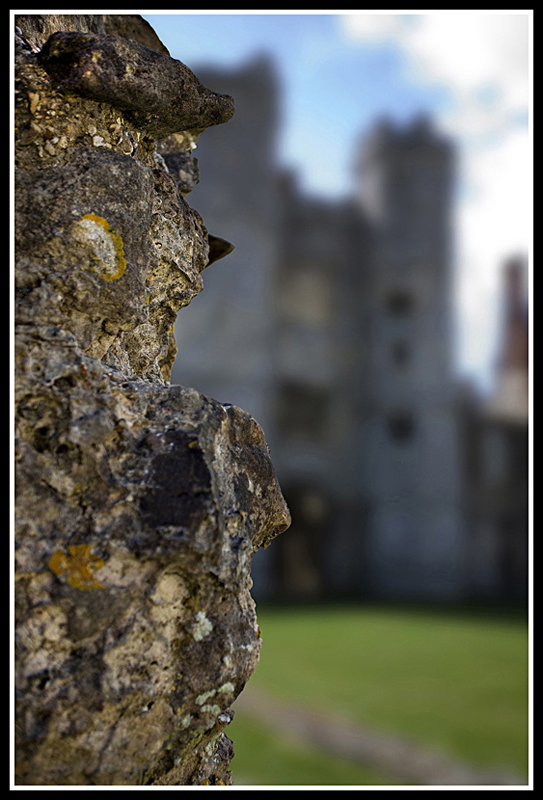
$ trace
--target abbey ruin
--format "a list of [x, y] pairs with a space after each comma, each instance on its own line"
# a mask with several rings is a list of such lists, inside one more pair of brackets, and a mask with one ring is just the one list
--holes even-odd
[[[229, 125], [216, 127], [197, 145], [201, 182], [194, 188], [193, 201], [217, 234], [236, 243], [234, 254], [209, 279], [206, 290], [175, 324], [179, 350], [171, 380], [248, 409], [262, 424], [293, 520], [289, 534], [255, 557], [253, 570], [256, 601], [310, 601], [341, 598], [392, 602], [521, 604], [526, 602], [528, 545], [528, 324], [523, 285], [525, 266], [523, 254], [513, 254], [504, 269], [502, 325], [496, 391], [482, 404], [470, 385], [460, 382], [454, 365], [454, 191], [458, 172], [456, 146], [424, 116], [404, 125], [378, 119], [352, 152], [352, 194], [341, 200], [304, 193], [297, 175], [281, 162], [282, 89], [278, 65], [265, 55], [228, 69], [201, 65], [198, 71], [208, 87], [236, 95], [236, 115]], [[323, 151], [322, 173], [330, 168]]]

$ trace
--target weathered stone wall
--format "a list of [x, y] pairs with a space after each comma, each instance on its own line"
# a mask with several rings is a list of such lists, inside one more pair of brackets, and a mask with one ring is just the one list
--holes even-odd
[[202, 218], [183, 199], [199, 178], [191, 147], [206, 127], [227, 122], [234, 110], [232, 98], [208, 91], [185, 65], [171, 58], [150, 27], [138, 16], [36, 15], [16, 16], [16, 299], [15, 405], [16, 419], [16, 781], [26, 785], [188, 785], [230, 783], [231, 742], [223, 731], [233, 716], [230, 707], [257, 665], [261, 641], [251, 594], [250, 564], [253, 552], [288, 527], [290, 520], [259, 424], [245, 412], [168, 382], [175, 351], [172, 327], [178, 311], [202, 289], [202, 269], [231, 250], [230, 244], [208, 234]]

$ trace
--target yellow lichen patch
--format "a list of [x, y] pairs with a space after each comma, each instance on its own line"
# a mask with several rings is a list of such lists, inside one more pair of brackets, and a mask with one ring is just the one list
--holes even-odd
[[[151, 300], [153, 293], [151, 289], [147, 287], [146, 296], [146, 305], [147, 303], [148, 305]], [[147, 281], [148, 281], [150, 285], [154, 279], [154, 276], [150, 273], [147, 277]]]
[[54, 553], [49, 562], [49, 567], [53, 573], [59, 576], [65, 576], [69, 585], [80, 590], [87, 590], [101, 588], [105, 588], [104, 584], [100, 583], [93, 572], [104, 566], [104, 561], [90, 552], [91, 545], [68, 545], [69, 555], [60, 550]]
[[123, 244], [122, 237], [112, 229], [107, 220], [93, 213], [90, 213], [82, 216], [80, 220], [74, 223], [74, 233], [79, 240], [90, 248], [92, 256], [97, 265], [92, 269], [98, 272], [105, 281], [117, 280], [122, 277], [127, 267]]
[[212, 775], [210, 780], [206, 778], [201, 785], [227, 785], [223, 779], [220, 776], [216, 775]]

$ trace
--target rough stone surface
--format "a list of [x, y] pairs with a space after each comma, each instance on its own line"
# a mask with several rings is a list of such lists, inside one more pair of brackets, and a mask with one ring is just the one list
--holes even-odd
[[[15, 350], [16, 472], [16, 781], [26, 785], [204, 785], [230, 783], [231, 742], [223, 731], [234, 715], [230, 708], [258, 663], [261, 640], [251, 594], [251, 554], [289, 526], [290, 519], [260, 426], [246, 413], [168, 381], [176, 350], [172, 329], [177, 312], [202, 289], [202, 269], [233, 249], [225, 240], [208, 235], [203, 219], [184, 200], [195, 174], [190, 152], [202, 128], [228, 119], [217, 117], [217, 96], [206, 90], [185, 66], [171, 58], [144, 21], [133, 15], [22, 15], [16, 18], [16, 346]], [[150, 114], [141, 109], [141, 75], [157, 103]], [[100, 64], [100, 71], [86, 77], [82, 63]], [[124, 79], [132, 66], [140, 77], [132, 85]], [[182, 87], [173, 104], [172, 83]], [[179, 168], [170, 172], [165, 156]]]
[[111, 35], [60, 31], [51, 35], [38, 54], [39, 62], [46, 70], [57, 90], [63, 93], [75, 93], [83, 97], [107, 103], [125, 112], [125, 116], [134, 124], [158, 138], [183, 130], [201, 129], [228, 121], [234, 113], [234, 105], [231, 96], [217, 94], [205, 88], [184, 64], [134, 41]]

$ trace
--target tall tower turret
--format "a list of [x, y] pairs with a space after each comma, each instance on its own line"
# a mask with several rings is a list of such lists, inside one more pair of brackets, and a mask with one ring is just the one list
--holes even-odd
[[202, 137], [196, 149], [202, 181], [190, 196], [190, 203], [204, 218], [209, 232], [234, 244], [236, 250], [226, 259], [213, 265], [204, 273], [205, 297], [185, 310], [176, 322], [177, 358], [172, 371], [172, 382], [192, 386], [217, 400], [235, 404], [254, 415], [269, 436], [272, 413], [270, 384], [274, 378], [270, 354], [274, 321], [270, 299], [277, 256], [278, 201], [275, 152], [278, 114], [277, 80], [275, 64], [266, 56], [259, 56], [247, 63], [229, 70], [202, 67], [198, 72], [216, 91], [234, 96], [236, 109], [230, 129], [225, 133], [215, 125], [208, 140]]
[[360, 205], [373, 222], [376, 242], [373, 265], [369, 383], [371, 412], [361, 450], [361, 485], [368, 493], [372, 510], [369, 529], [368, 544], [375, 593], [386, 596], [455, 597], [460, 591], [460, 555], [459, 482], [453, 376], [451, 368], [451, 195], [455, 156], [451, 145], [435, 133], [428, 119], [422, 118], [402, 130], [386, 122], [379, 124], [367, 141], [360, 158]]

